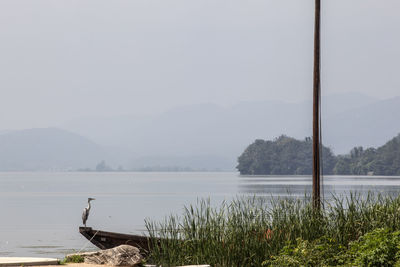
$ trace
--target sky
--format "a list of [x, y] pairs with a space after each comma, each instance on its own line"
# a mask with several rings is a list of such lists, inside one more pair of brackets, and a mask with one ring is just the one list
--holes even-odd
[[[314, 0], [190, 0], [165, 0], [105, 1], [101, 0], [35, 1], [1, 0], [0, 8], [0, 130], [54, 126], [81, 117], [110, 117], [125, 114], [154, 114], [176, 106], [209, 103], [227, 106], [243, 101], [280, 100], [295, 102], [311, 98]], [[400, 29], [400, 0], [322, 0], [322, 88], [324, 94], [330, 94], [356, 91], [378, 98], [389, 98], [399, 95]]]

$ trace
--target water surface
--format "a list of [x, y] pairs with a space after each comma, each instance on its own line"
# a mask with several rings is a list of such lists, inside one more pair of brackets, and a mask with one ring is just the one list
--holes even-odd
[[[144, 218], [158, 220], [172, 213], [181, 213], [184, 205], [193, 204], [200, 198], [210, 198], [213, 205], [240, 195], [256, 195], [264, 197], [280, 196], [303, 197], [311, 188], [311, 176], [240, 176], [236, 173], [171, 173], [76, 173], [72, 172], [64, 173], [10, 172], [0, 174], [0, 256], [45, 256], [62, 258], [65, 254], [82, 249], [93, 249], [92, 245], [78, 233], [78, 228], [81, 224], [81, 211], [86, 206], [88, 197], [95, 197], [87, 225], [100, 230], [128, 233], [144, 233]], [[324, 180], [324, 195], [329, 198], [332, 193], [343, 194], [353, 191], [364, 193], [369, 191], [382, 192], [396, 196], [400, 190], [400, 177], [365, 177], [343, 176], [326, 176]]]

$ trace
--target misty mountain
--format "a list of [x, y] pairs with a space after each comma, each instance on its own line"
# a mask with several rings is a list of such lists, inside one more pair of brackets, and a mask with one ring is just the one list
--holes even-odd
[[398, 123], [400, 114], [400, 97], [377, 101], [367, 105], [355, 108], [327, 117], [323, 124], [323, 130], [324, 142], [333, 147], [336, 153], [348, 153], [351, 148], [356, 146], [373, 147], [377, 147], [383, 145], [390, 139], [400, 133], [400, 124]]
[[[229, 107], [222, 107], [214, 104], [192, 105], [179, 107], [172, 109], [157, 116], [126, 116], [106, 118], [83, 119], [70, 122], [64, 127], [94, 140], [98, 143], [112, 147], [119, 147], [131, 150], [128, 166], [135, 168], [146, 166], [156, 166], [161, 165], [202, 168], [206, 166], [226, 166], [229, 161], [232, 170], [235, 166], [237, 158], [247, 146], [256, 139], [272, 139], [282, 134], [301, 139], [312, 134], [311, 128], [312, 112], [311, 100], [294, 103], [279, 101], [260, 101], [258, 102], [242, 102]], [[381, 145], [400, 131], [400, 126], [395, 123], [397, 114], [400, 114], [400, 99], [379, 100], [359, 93], [351, 92], [323, 97], [323, 138], [324, 144], [332, 148], [335, 153], [347, 153], [353, 146], [374, 146]], [[212, 165], [203, 161], [188, 159], [215, 158]], [[181, 166], [186, 157], [187, 165]]]
[[54, 128], [42, 128], [38, 129], [32, 129], [16, 131], [8, 131], [0, 134], [0, 170], [4, 171], [45, 170], [66, 170], [89, 167], [92, 167], [105, 157], [107, 156], [107, 152], [100, 146], [86, 138], [68, 131]]
[[[125, 116], [105, 118], [79, 119], [63, 126], [67, 131], [55, 128], [35, 129], [16, 131], [4, 131], [0, 133], [0, 170], [63, 170], [85, 168], [94, 168], [99, 161], [105, 159], [111, 167], [116, 168], [120, 165], [127, 169], [153, 169], [174, 168], [198, 170], [233, 170], [237, 163], [237, 158], [250, 143], [257, 139], [272, 139], [284, 134], [300, 139], [311, 135], [311, 119], [312, 109], [310, 101], [291, 103], [279, 101], [261, 101], [257, 102], [242, 102], [229, 107], [223, 107], [212, 104], [182, 106], [155, 116]], [[400, 108], [400, 97], [384, 100], [379, 100], [357, 93], [351, 93], [323, 97], [323, 142], [337, 154], [347, 153], [355, 146], [379, 146], [400, 132], [400, 126], [396, 123]]]
[[[199, 158], [212, 157], [224, 164], [227, 161], [231, 162], [229, 169], [233, 170], [237, 157], [247, 145], [256, 138], [274, 137], [279, 135], [283, 132], [296, 136], [304, 136], [307, 132], [307, 125], [300, 120], [288, 120], [294, 114], [302, 114], [303, 119], [307, 117], [307, 108], [301, 105], [270, 101], [272, 102], [241, 103], [232, 107], [226, 108], [211, 104], [187, 106], [175, 108], [157, 116], [141, 118], [127, 116], [101, 120], [84, 120], [64, 127], [89, 137], [99, 143], [107, 146], [129, 148], [132, 152], [132, 165], [136, 167], [139, 161], [144, 166], [147, 159], [152, 159], [150, 165], [163, 164], [167, 161], [174, 166], [182, 166], [181, 158]], [[174, 157], [177, 161], [171, 161]], [[217, 161], [212, 165], [218, 165]]]
[[212, 154], [210, 155], [184, 156], [168, 156], [140, 157], [136, 158], [129, 163], [126, 167], [128, 170], [147, 171], [215, 171], [224, 171], [228, 170], [232, 171], [232, 159], [225, 157], [217, 156]]

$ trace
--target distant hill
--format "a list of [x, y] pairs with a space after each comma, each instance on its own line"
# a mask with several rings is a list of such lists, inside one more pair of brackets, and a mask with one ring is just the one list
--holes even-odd
[[212, 155], [202, 155], [192, 156], [189, 155], [185, 156], [172, 156], [168, 157], [164, 156], [156, 157], [149, 157], [137, 158], [125, 167], [130, 170], [141, 171], [207, 171], [221, 171], [232, 170], [232, 166], [230, 161], [225, 158]]
[[377, 101], [366, 105], [340, 112], [331, 116], [327, 116], [322, 125], [324, 138], [324, 143], [334, 148], [335, 153], [347, 153], [351, 148], [356, 146], [373, 147], [381, 146], [391, 138], [400, 132], [400, 124], [398, 123], [400, 116], [400, 97]]
[[[309, 101], [291, 103], [280, 101], [252, 101], [238, 103], [232, 106], [223, 107], [212, 104], [192, 105], [175, 108], [156, 116], [124, 116], [105, 118], [92, 118], [82, 119], [58, 126], [69, 131], [53, 128], [0, 132], [0, 170], [93, 169], [103, 159], [115, 170], [121, 165], [125, 170], [148, 170], [177, 169], [206, 170], [235, 170], [237, 158], [249, 144], [256, 139], [270, 140], [283, 133], [294, 138], [301, 139], [312, 134], [311, 121], [312, 107]], [[345, 93], [323, 97], [323, 119], [322, 128], [324, 145], [328, 147], [336, 154], [348, 153], [355, 146], [378, 147], [400, 132], [400, 124], [397, 123], [400, 112], [400, 97], [383, 100], [372, 98], [359, 93]]]
[[[154, 166], [166, 164], [167, 160], [170, 166], [180, 166], [179, 159], [204, 157], [206, 155], [215, 159], [211, 164], [203, 162], [197, 165], [202, 167], [208, 166], [212, 169], [219, 165], [221, 169], [234, 170], [236, 163], [237, 157], [254, 139], [271, 139], [284, 133], [299, 139], [312, 134], [311, 116], [312, 112], [312, 106], [310, 101], [291, 103], [280, 101], [243, 102], [227, 107], [223, 107], [211, 104], [194, 105], [179, 107], [155, 116], [124, 116], [108, 118], [96, 118], [82, 119], [68, 123], [62, 127], [87, 137], [102, 145], [125, 148], [131, 151], [127, 165], [137, 168], [138, 162], [145, 166]], [[347, 93], [323, 96], [323, 120], [322, 127], [324, 144], [337, 154], [346, 153], [354, 146], [376, 146], [383, 145], [385, 141], [400, 132], [400, 124], [395, 123], [400, 113], [400, 97], [387, 100], [380, 100], [358, 93]], [[197, 168], [193, 160], [193, 165], [188, 167]]]
[[0, 171], [7, 171], [42, 170], [71, 170], [94, 166], [107, 155], [106, 151], [101, 147], [93, 142], [79, 135], [63, 130], [55, 128], [41, 128], [39, 129], [32, 129], [16, 131], [8, 131], [0, 134]]

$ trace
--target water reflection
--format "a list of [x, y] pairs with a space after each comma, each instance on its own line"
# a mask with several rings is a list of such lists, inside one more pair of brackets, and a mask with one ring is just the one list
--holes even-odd
[[[280, 197], [284, 196], [295, 197], [303, 197], [311, 194], [312, 181], [310, 176], [241, 176], [238, 185], [238, 191], [243, 194], [253, 194], [274, 197]], [[370, 192], [393, 196], [398, 196], [400, 189], [400, 177], [382, 177], [354, 176], [324, 176], [322, 186], [323, 195], [327, 198], [333, 197], [331, 195], [345, 196], [352, 192], [357, 192], [358, 194], [365, 195]]]

